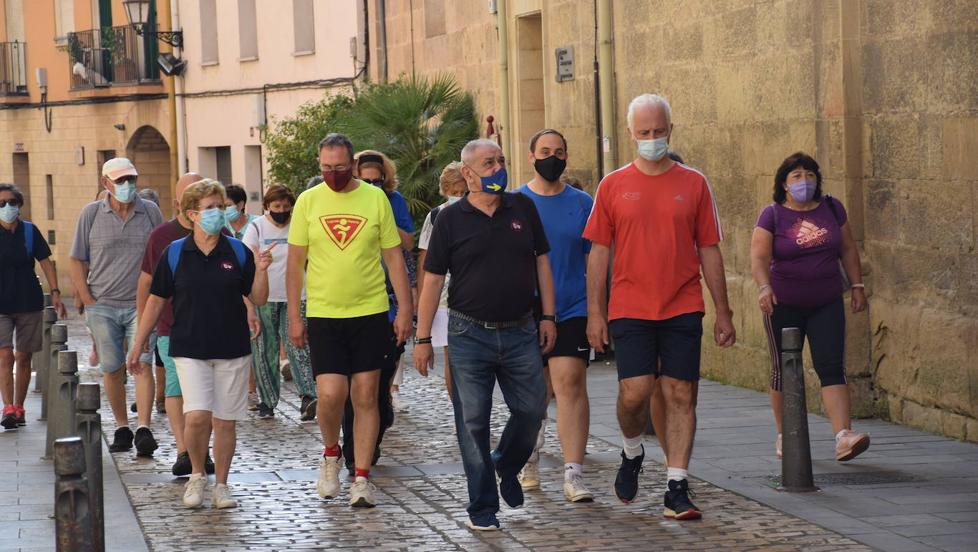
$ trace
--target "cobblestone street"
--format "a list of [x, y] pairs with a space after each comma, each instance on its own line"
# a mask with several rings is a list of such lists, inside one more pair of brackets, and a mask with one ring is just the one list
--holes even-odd
[[[231, 510], [201, 509], [193, 512], [182, 507], [183, 481], [169, 475], [175, 453], [165, 416], [154, 414], [153, 428], [161, 447], [152, 459], [136, 458], [132, 452], [113, 455], [151, 550], [309, 550], [326, 548], [392, 550], [585, 550], [626, 548], [696, 550], [869, 550], [855, 541], [696, 479], [696, 502], [706, 512], [702, 521], [679, 523], [661, 517], [661, 490], [665, 472], [656, 458], [646, 458], [639, 499], [631, 505], [622, 505], [610, 494], [620, 447], [591, 436], [584, 476], [597, 497], [593, 504], [570, 504], [564, 499], [561, 486], [562, 467], [552, 421], [542, 461], [542, 490], [529, 492], [525, 506], [515, 511], [504, 506], [500, 514], [503, 531], [476, 534], [465, 527], [466, 486], [451, 422], [451, 407], [440, 377], [422, 378], [410, 369], [400, 395], [406, 406], [383, 442], [383, 455], [372, 476], [381, 493], [378, 507], [368, 510], [350, 508], [345, 495], [327, 502], [316, 495], [314, 485], [322, 444], [316, 424], [298, 422], [298, 398], [291, 384], [285, 384], [283, 398], [273, 419], [252, 418], [238, 425], [238, 446], [230, 481], [240, 507]], [[498, 435], [507, 413], [498, 396], [493, 418], [494, 434]], [[82, 329], [75, 324], [70, 345], [87, 355], [88, 345], [80, 336]], [[109, 436], [114, 430], [110, 415], [103, 409], [104, 433]], [[86, 367], [81, 378], [91, 380], [97, 374]]]

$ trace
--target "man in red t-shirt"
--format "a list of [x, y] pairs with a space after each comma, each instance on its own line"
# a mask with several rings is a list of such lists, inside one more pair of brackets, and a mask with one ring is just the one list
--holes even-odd
[[[189, 476], [192, 468], [183, 437], [184, 429], [183, 399], [175, 365], [169, 354], [169, 343], [170, 331], [174, 320], [171, 303], [168, 301], [157, 323], [157, 350], [165, 368], [165, 401], [166, 411], [174, 437], [177, 453], [177, 458], [172, 468], [173, 476]], [[141, 314], [148, 298], [153, 275], [166, 247], [175, 240], [191, 235], [193, 225], [180, 210], [180, 202], [183, 193], [190, 185], [203, 179], [198, 173], [188, 172], [179, 178], [176, 185], [173, 206], [176, 217], [158, 226], [150, 234], [142, 260], [137, 288], [137, 317]], [[207, 473], [213, 473], [213, 463], [208, 454], [206, 461]]]
[[[668, 446], [668, 478], [665, 496], [665, 516], [677, 519], [697, 519], [702, 515], [688, 497], [687, 471], [695, 430], [695, 386], [699, 378], [702, 323], [705, 309], [700, 282], [701, 269], [717, 310], [714, 338], [719, 347], [733, 346], [736, 336], [728, 303], [722, 257], [718, 245], [723, 237], [712, 192], [704, 175], [667, 157], [672, 130], [671, 109], [663, 97], [645, 93], [630, 102], [627, 118], [630, 135], [636, 141], [639, 156], [630, 164], [607, 175], [600, 184], [583, 237], [593, 242], [587, 269], [588, 316], [587, 334], [590, 344], [600, 353], [607, 347], [609, 332], [614, 337], [619, 381], [618, 417], [624, 443], [621, 465], [614, 486], [617, 497], [627, 504], [635, 498], [644, 454], [641, 437], [649, 416], [648, 405], [656, 378], [660, 377], [667, 411], [665, 440]], [[611, 246], [615, 251], [609, 303], [605, 292]]]

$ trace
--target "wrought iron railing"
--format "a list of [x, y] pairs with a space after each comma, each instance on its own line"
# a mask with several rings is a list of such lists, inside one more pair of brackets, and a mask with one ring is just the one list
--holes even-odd
[[0, 96], [27, 95], [26, 58], [26, 43], [14, 41], [15, 42], [0, 42]]
[[156, 64], [156, 44], [137, 34], [132, 26], [128, 25], [68, 33], [67, 42], [71, 89], [76, 90], [115, 85], [128, 85], [149, 82], [159, 82], [159, 73]]

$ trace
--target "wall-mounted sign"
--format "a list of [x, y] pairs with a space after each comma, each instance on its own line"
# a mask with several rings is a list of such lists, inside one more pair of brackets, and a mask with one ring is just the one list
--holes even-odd
[[569, 81], [574, 79], [574, 62], [573, 47], [556, 48], [556, 81], [559, 82]]
[[15, 143], [14, 146], [13, 152], [16, 153], [22, 153], [26, 152], [25, 146], [24, 143]]

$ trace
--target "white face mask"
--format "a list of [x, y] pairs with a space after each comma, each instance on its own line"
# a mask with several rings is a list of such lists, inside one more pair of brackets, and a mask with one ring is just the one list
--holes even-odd
[[450, 205], [455, 203], [460, 200], [462, 196], [449, 196], [447, 199], [447, 203]]
[[668, 139], [664, 137], [653, 140], [638, 140], [638, 152], [640, 156], [649, 161], [658, 161], [664, 157], [668, 152]]

